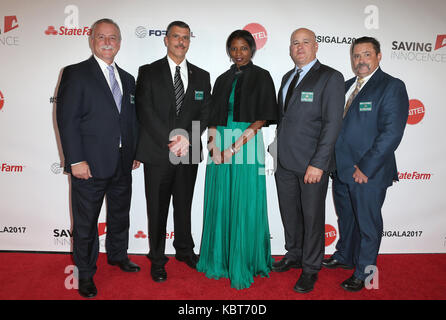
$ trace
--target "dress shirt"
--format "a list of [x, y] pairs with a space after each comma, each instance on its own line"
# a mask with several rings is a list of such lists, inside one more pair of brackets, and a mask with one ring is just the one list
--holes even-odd
[[[357, 76], [355, 81], [347, 91], [345, 97], [345, 101], [344, 110], [346, 105], [351, 94], [352, 94], [356, 87], [358, 79], [358, 77]], [[371, 74], [363, 78], [364, 80], [364, 81], [361, 86], [359, 92], [358, 90], [358, 95], [359, 93], [368, 81], [373, 75], [379, 67], [377, 67]]]
[[[184, 60], [177, 66], [180, 66], [180, 73], [181, 79], [183, 83], [184, 91], [185, 92], [187, 91], [188, 81], [188, 71], [187, 66], [186, 59], [182, 59]], [[176, 69], [177, 64], [167, 55], [168, 62], [172, 77], [172, 83], [174, 83], [174, 80]]]
[[[102, 60], [95, 55], [94, 56], [94, 57], [98, 63], [101, 69], [110, 88], [110, 90], [112, 90], [109, 77], [109, 70], [106, 68], [109, 66], [106, 62]], [[113, 61], [110, 65], [113, 66], [114, 73], [122, 94], [123, 93], [121, 80], [115, 62]]]
[[[301, 68], [299, 69], [302, 69], [302, 71], [296, 84], [296, 88], [298, 85], [312, 67], [315, 63], [316, 63], [317, 59], [315, 59], [309, 63]], [[299, 68], [296, 66], [294, 71], [289, 78], [284, 86], [282, 90], [282, 94], [283, 100], [281, 100], [285, 102], [286, 96], [288, 89], [289, 86], [296, 73]]]

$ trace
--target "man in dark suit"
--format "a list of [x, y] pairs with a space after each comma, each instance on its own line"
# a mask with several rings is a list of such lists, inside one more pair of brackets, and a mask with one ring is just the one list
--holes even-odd
[[325, 208], [325, 201], [328, 183], [328, 175], [334, 168], [333, 150], [336, 139], [341, 126], [344, 101], [343, 88], [344, 79], [341, 73], [319, 62], [316, 58], [318, 47], [315, 35], [311, 30], [301, 28], [292, 33], [290, 45], [290, 55], [296, 66], [283, 77], [278, 97], [280, 114], [277, 130], [277, 151], [278, 163], [275, 175], [281, 215], [285, 233], [285, 248], [287, 252], [283, 259], [273, 264], [273, 271], [282, 272], [294, 268], [303, 268], [302, 273], [294, 288], [296, 292], [306, 293], [313, 290], [324, 254]]
[[348, 291], [360, 291], [364, 286], [364, 281], [367, 277], [366, 269], [374, 270], [381, 240], [383, 228], [381, 210], [387, 189], [398, 177], [394, 153], [402, 138], [407, 120], [409, 105], [407, 92], [403, 82], [383, 72], [379, 66], [381, 58], [380, 44], [375, 38], [363, 37], [355, 40], [350, 51], [353, 70], [356, 76], [345, 83], [346, 103], [342, 128], [335, 147], [336, 167], [333, 182], [333, 198], [338, 218], [340, 238], [336, 246], [336, 251], [330, 258], [323, 261], [323, 266], [330, 269], [338, 268], [351, 269], [355, 267], [355, 273], [340, 285]]
[[201, 134], [205, 130], [210, 96], [210, 74], [185, 60], [190, 42], [190, 28], [185, 22], [175, 21], [168, 26], [164, 42], [167, 48], [167, 56], [150, 64], [140, 67], [136, 87], [136, 103], [137, 115], [140, 125], [140, 133], [136, 158], [144, 163], [145, 186], [149, 231], [149, 241], [150, 249], [148, 257], [151, 261], [151, 276], [154, 281], [161, 282], [168, 278], [164, 267], [168, 260], [165, 254], [166, 226], [171, 196], [173, 197], [174, 217], [174, 246], [177, 260], [185, 262], [190, 268], [195, 268], [198, 259], [193, 250], [194, 244], [191, 232], [191, 209], [198, 164], [201, 160]]
[[99, 243], [97, 225], [102, 204], [105, 196], [107, 204], [107, 230], [106, 245], [108, 264], [117, 265], [125, 272], [137, 272], [140, 268], [128, 259], [127, 253], [128, 245], [129, 213], [131, 197], [132, 170], [138, 167], [139, 163], [135, 161], [136, 141], [136, 115], [134, 103], [135, 82], [133, 76], [118, 67], [113, 61], [120, 48], [121, 37], [118, 25], [110, 19], [102, 19], [93, 24], [89, 42], [93, 53], [92, 57], [78, 64], [67, 66], [63, 72], [58, 92], [57, 119], [65, 161], [65, 171], [71, 174], [71, 195], [73, 222], [73, 258], [79, 273], [79, 292], [82, 296], [92, 298], [98, 293], [93, 281], [99, 249]]

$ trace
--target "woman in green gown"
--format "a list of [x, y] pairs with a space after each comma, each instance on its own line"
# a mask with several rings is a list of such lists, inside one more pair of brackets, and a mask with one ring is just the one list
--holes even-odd
[[212, 279], [229, 278], [232, 287], [238, 289], [249, 288], [256, 275], [267, 276], [271, 270], [273, 260], [271, 256], [266, 196], [265, 163], [265, 153], [261, 127], [275, 122], [277, 118], [277, 108], [274, 85], [269, 72], [253, 64], [251, 60], [256, 50], [255, 41], [250, 33], [244, 30], [236, 30], [229, 37], [226, 44], [227, 52], [234, 64], [216, 80], [213, 92], [208, 131], [209, 139], [208, 143], [209, 155], [206, 172], [203, 229], [199, 261], [196, 269]]

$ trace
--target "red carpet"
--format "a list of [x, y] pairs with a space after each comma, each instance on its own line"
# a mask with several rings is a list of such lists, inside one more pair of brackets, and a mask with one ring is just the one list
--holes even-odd
[[[340, 283], [352, 275], [352, 270], [332, 270], [322, 269], [314, 290], [310, 293], [300, 294], [294, 292], [293, 287], [302, 271], [296, 269], [283, 273], [271, 273], [269, 278], [257, 277], [249, 289], [240, 290], [232, 289], [228, 279], [215, 280], [209, 279], [172, 257], [166, 266], [168, 281], [159, 284], [152, 281], [150, 275], [150, 262], [144, 255], [131, 255], [131, 260], [141, 266], [141, 272], [133, 274], [124, 273], [117, 267], [113, 267], [107, 264], [105, 254], [100, 254], [97, 273], [94, 279], [98, 290], [98, 295], [94, 300], [228, 300], [442, 300], [446, 299], [446, 254], [426, 254], [380, 255], [378, 259], [379, 277], [379, 289], [363, 290], [358, 293], [347, 292], [340, 287]], [[65, 278], [70, 275], [63, 273], [66, 267], [73, 264], [71, 254], [51, 254], [0, 252], [0, 300], [85, 300], [74, 290], [65, 289]]]

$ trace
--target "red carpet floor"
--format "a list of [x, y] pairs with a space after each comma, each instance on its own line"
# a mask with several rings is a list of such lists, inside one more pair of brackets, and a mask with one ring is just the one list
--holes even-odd
[[[340, 287], [340, 283], [352, 274], [352, 270], [332, 270], [322, 269], [314, 290], [306, 294], [294, 293], [293, 287], [302, 270], [293, 269], [284, 273], [271, 273], [269, 278], [257, 277], [250, 288], [242, 290], [231, 289], [229, 280], [225, 279], [215, 280], [209, 279], [172, 257], [166, 266], [168, 280], [163, 283], [155, 283], [150, 278], [150, 261], [144, 255], [130, 255], [131, 260], [141, 266], [141, 272], [132, 274], [124, 273], [119, 268], [107, 265], [105, 253], [99, 255], [98, 270], [94, 279], [98, 290], [98, 296], [92, 300], [246, 300], [442, 300], [446, 299], [446, 254], [434, 254], [380, 255], [378, 259], [379, 277], [379, 289], [363, 290], [358, 293], [347, 292]], [[66, 267], [73, 264], [71, 254], [56, 254], [0, 252], [0, 300], [84, 300], [75, 289], [65, 289], [65, 280], [68, 275], [64, 272]]]

